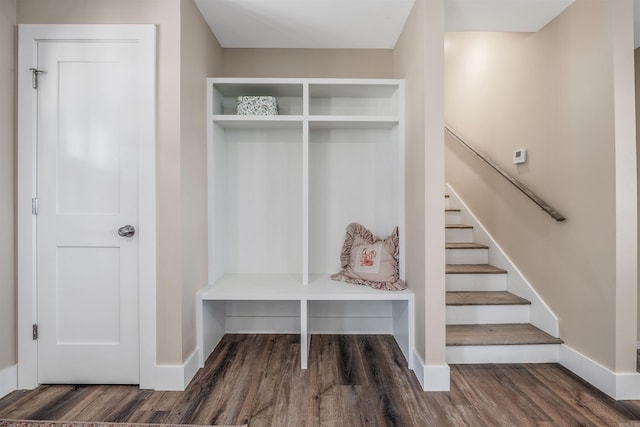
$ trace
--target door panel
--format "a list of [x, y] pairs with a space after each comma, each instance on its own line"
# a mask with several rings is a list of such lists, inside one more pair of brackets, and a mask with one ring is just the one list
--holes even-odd
[[[120, 155], [118, 141], [122, 139], [120, 124], [125, 122], [127, 113], [126, 109], [118, 108], [118, 103], [126, 105], [126, 94], [122, 93], [123, 85], [111, 89], [110, 85], [94, 84], [96, 81], [123, 80], [123, 63], [85, 62], [64, 62], [59, 66], [59, 100], [60, 118], [59, 122], [60, 134], [65, 136], [59, 140], [59, 163], [58, 208], [61, 213], [72, 214], [117, 214], [120, 209], [119, 173]], [[108, 91], [115, 88], [115, 92]]]
[[[56, 307], [58, 314], [57, 345], [76, 345], [84, 343], [111, 345], [120, 345], [120, 332], [121, 326], [119, 310], [120, 306], [120, 248], [81, 247], [57, 247], [57, 278]], [[79, 321], [75, 319], [91, 319], [91, 321]]]
[[38, 68], [46, 71], [39, 77], [38, 100], [38, 186], [39, 212], [37, 217], [38, 339], [38, 382], [46, 383], [139, 383], [138, 288], [138, 237], [120, 237], [117, 230], [128, 223], [137, 227], [137, 156], [138, 130], [137, 121], [136, 48], [133, 43], [47, 42], [38, 45]]

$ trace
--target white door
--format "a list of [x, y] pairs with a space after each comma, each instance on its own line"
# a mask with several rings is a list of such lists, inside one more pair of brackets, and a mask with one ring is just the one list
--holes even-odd
[[138, 229], [138, 112], [136, 47], [134, 43], [112, 42], [81, 42], [49, 41], [39, 43], [37, 53], [39, 74], [37, 96], [37, 261], [38, 383], [104, 383], [139, 384], [138, 263], [138, 234], [128, 237], [119, 235], [119, 229], [127, 224]]

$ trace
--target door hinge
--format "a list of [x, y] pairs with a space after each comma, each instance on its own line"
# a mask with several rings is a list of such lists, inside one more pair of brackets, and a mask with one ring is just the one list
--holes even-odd
[[33, 324], [32, 327], [32, 338], [33, 340], [37, 340], [38, 338], [38, 326], [37, 324]]
[[45, 72], [44, 70], [39, 70], [35, 68], [31, 68], [29, 69], [32, 73], [32, 88], [37, 90], [38, 88], [38, 74], [42, 73], [46, 73]]
[[38, 198], [36, 197], [37, 198], [32, 198], [32, 214], [34, 215], [38, 215], [39, 207], [38, 202]]

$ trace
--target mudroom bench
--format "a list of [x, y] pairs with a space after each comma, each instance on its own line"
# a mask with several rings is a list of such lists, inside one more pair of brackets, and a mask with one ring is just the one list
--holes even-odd
[[[393, 335], [408, 363], [408, 368], [413, 369], [411, 353], [414, 346], [414, 293], [408, 289], [401, 291], [390, 291], [378, 290], [363, 286], [333, 281], [326, 276], [310, 277], [308, 285], [303, 285], [297, 277], [286, 275], [242, 275], [226, 275], [214, 285], [203, 288], [197, 294], [196, 312], [200, 367], [204, 367], [204, 362], [226, 332], [300, 333], [301, 368], [306, 369], [308, 365], [311, 335], [315, 333], [388, 333]], [[270, 302], [271, 316], [251, 316], [253, 323], [240, 328], [234, 323], [239, 316], [234, 316], [235, 303], [246, 302], [255, 312], [255, 306]], [[358, 322], [375, 323], [374, 329], [369, 329]], [[368, 316], [372, 308], [378, 312], [376, 319]], [[346, 314], [344, 303], [352, 303]], [[364, 313], [365, 317], [359, 317], [357, 313]]]
[[207, 95], [208, 250], [209, 286], [197, 293], [197, 335], [201, 367], [225, 333], [293, 333], [301, 336], [301, 367], [308, 367], [311, 334], [393, 334], [411, 368], [414, 334], [414, 297], [411, 291], [381, 291], [364, 286], [332, 281], [328, 276], [339, 271], [346, 227], [352, 223], [361, 224], [382, 240], [398, 227], [399, 233], [399, 278], [404, 279], [405, 230], [404, 115], [404, 81], [395, 79], [209, 78], [206, 85]]

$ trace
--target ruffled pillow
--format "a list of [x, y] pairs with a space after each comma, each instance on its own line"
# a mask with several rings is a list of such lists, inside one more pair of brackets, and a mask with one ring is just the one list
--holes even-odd
[[370, 231], [360, 224], [352, 223], [347, 226], [345, 238], [340, 259], [342, 269], [339, 273], [332, 275], [330, 279], [368, 286], [376, 289], [393, 290], [401, 290], [406, 289], [405, 283], [399, 279], [399, 234], [398, 227], [395, 227], [391, 235], [383, 240], [376, 237]]

